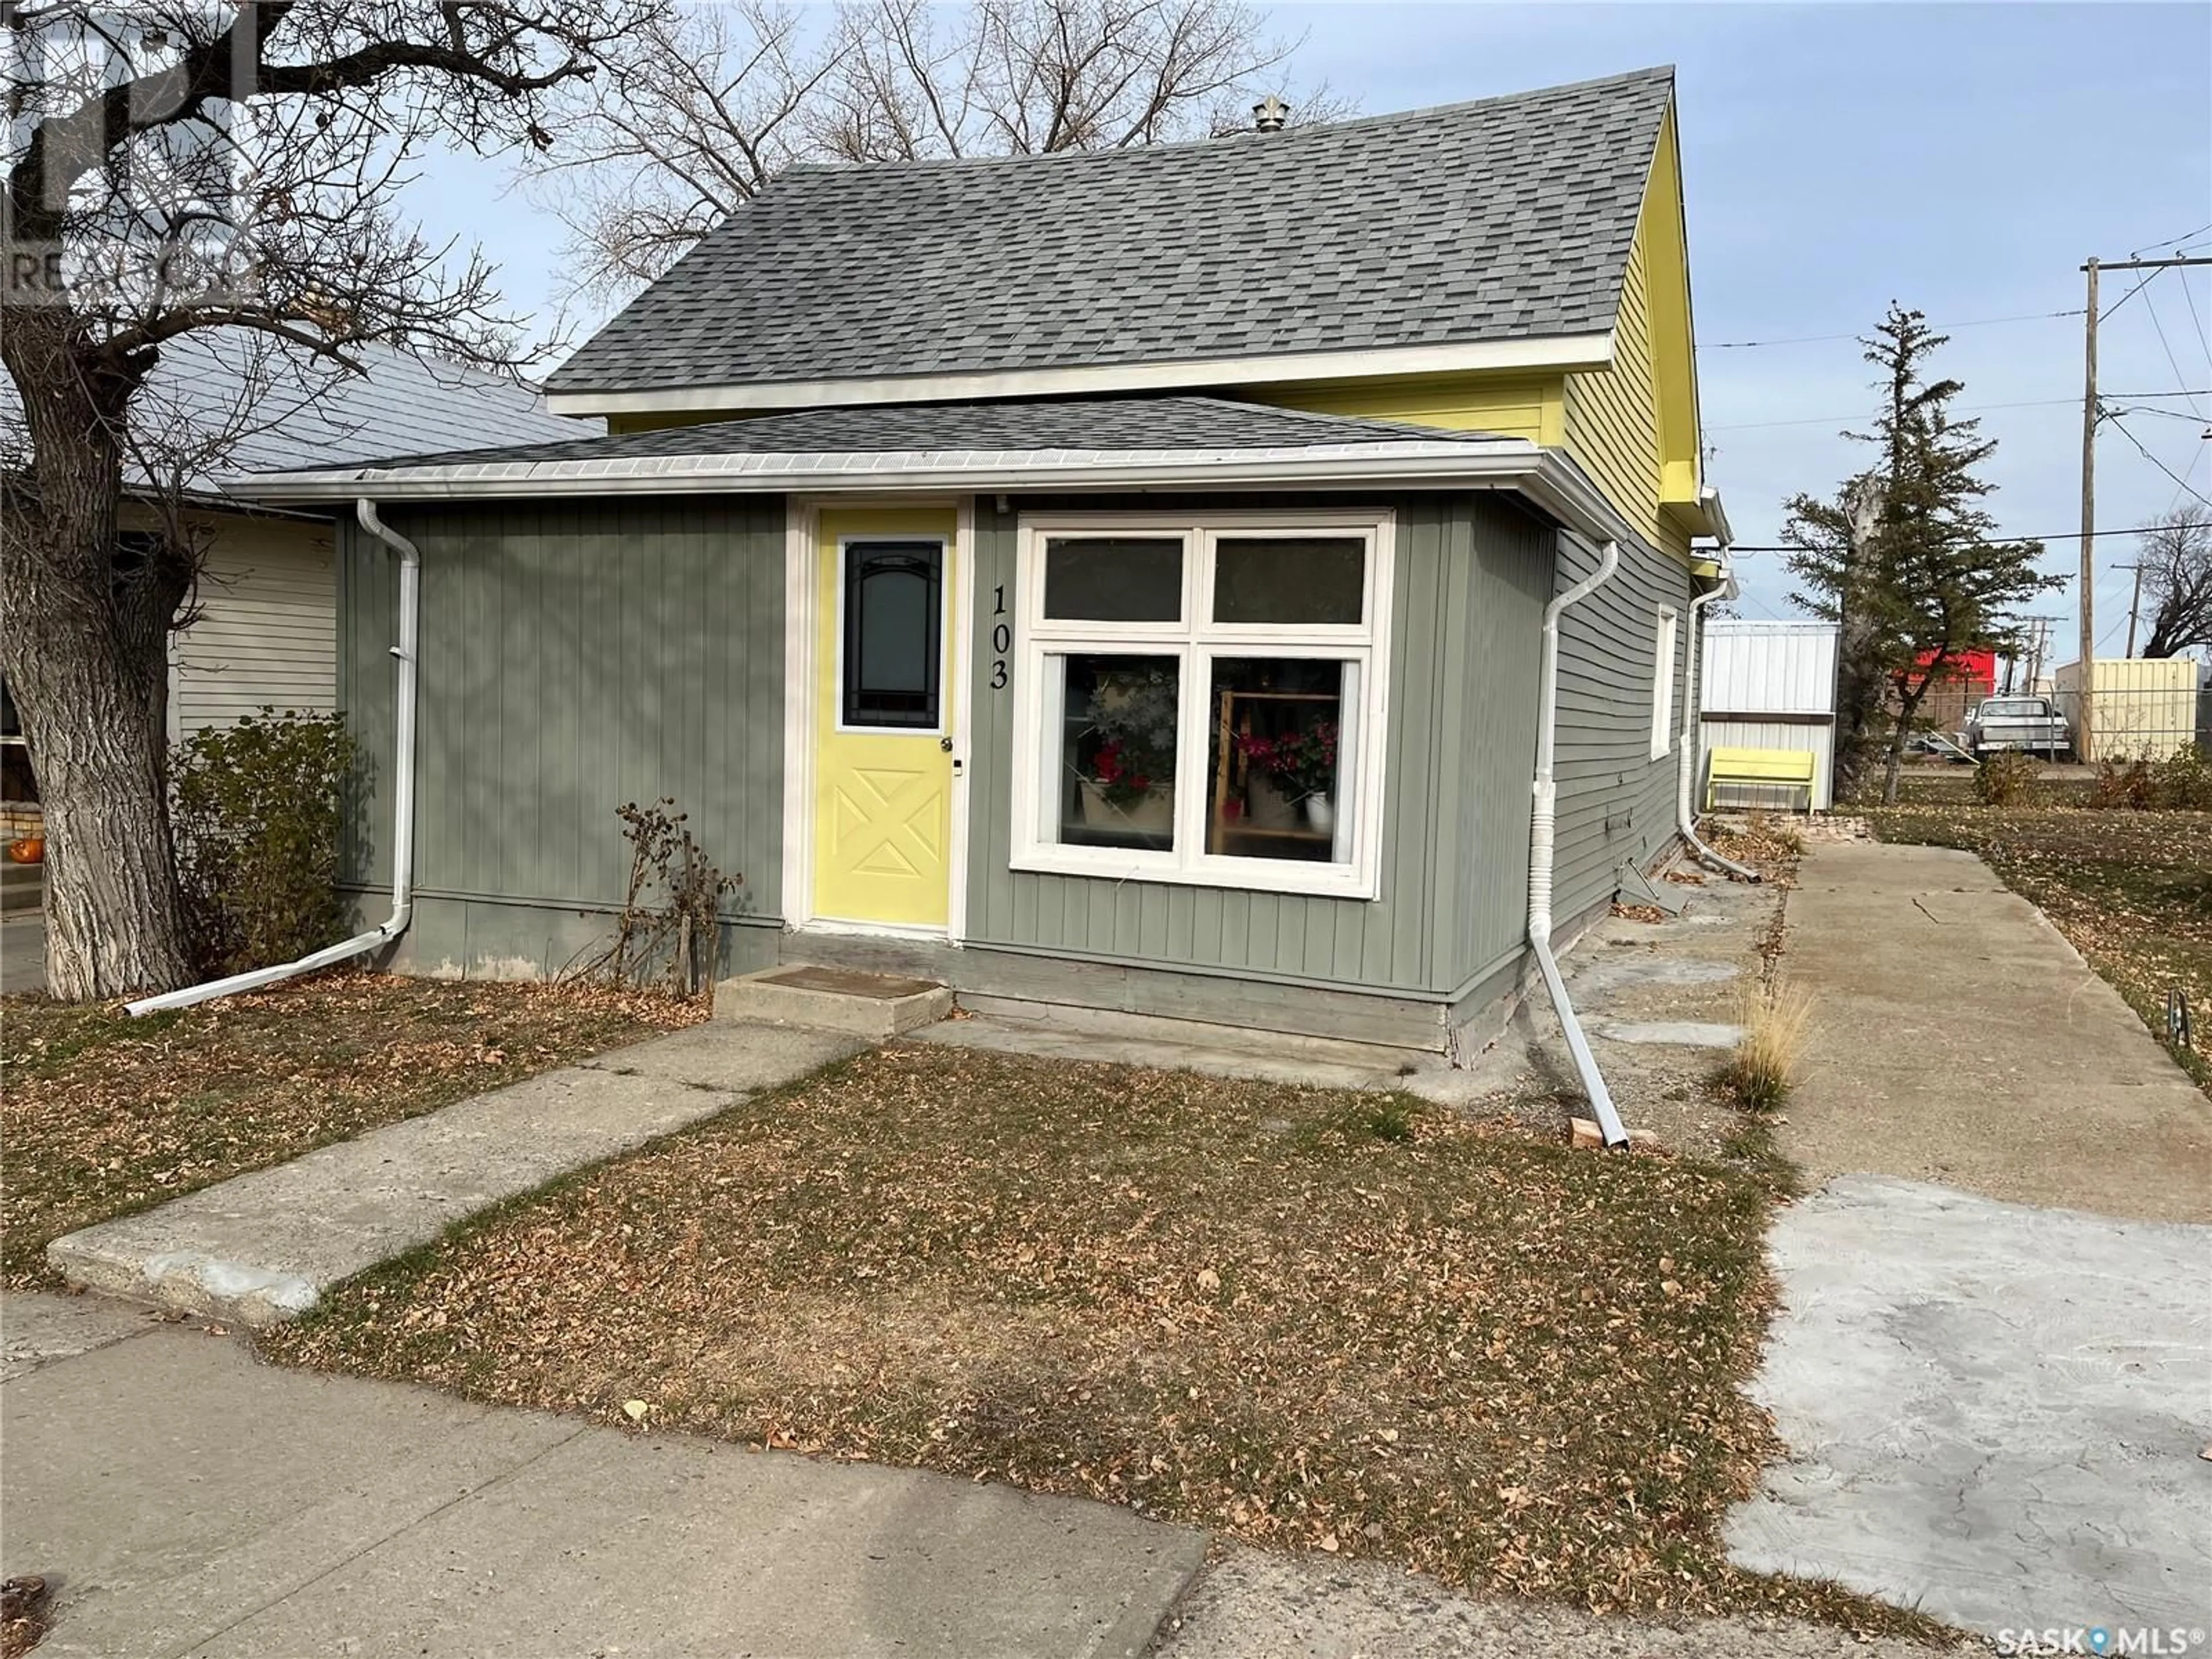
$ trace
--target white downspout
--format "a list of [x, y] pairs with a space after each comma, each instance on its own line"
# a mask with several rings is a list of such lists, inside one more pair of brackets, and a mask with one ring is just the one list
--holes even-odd
[[1696, 834], [1693, 789], [1698, 759], [1695, 740], [1697, 725], [1695, 696], [1698, 667], [1698, 647], [1699, 616], [1705, 606], [1725, 596], [1729, 587], [1725, 579], [1711, 591], [1692, 599], [1688, 609], [1687, 641], [1685, 651], [1683, 712], [1678, 769], [1677, 814], [1678, 830], [1687, 847], [1698, 860], [1735, 878], [1755, 884], [1762, 880], [1759, 873], [1713, 851]]
[[394, 807], [392, 911], [381, 926], [287, 963], [252, 970], [129, 1003], [126, 1011], [135, 1017], [185, 1006], [253, 990], [358, 957], [398, 938], [408, 927], [411, 915], [417, 673], [420, 608], [420, 551], [413, 543], [381, 523], [372, 501], [364, 496], [356, 502], [361, 526], [398, 552], [400, 561], [397, 645], [391, 653], [398, 661], [395, 714]]
[[1581, 1081], [1608, 1147], [1626, 1146], [1629, 1139], [1576, 1015], [1551, 947], [1557, 792], [1553, 775], [1559, 648], [1559, 617], [1565, 610], [1589, 595], [1613, 576], [1620, 562], [1618, 544], [1607, 541], [1597, 571], [1548, 603], [1543, 617], [1539, 714], [1528, 880], [1528, 939], [1551, 998]]

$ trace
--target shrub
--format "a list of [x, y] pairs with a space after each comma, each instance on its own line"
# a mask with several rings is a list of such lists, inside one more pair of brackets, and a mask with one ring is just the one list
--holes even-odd
[[1973, 778], [1975, 798], [1984, 805], [1997, 807], [2033, 805], [2041, 793], [2041, 769], [2031, 757], [2016, 750], [1996, 750], [1977, 764]]
[[632, 852], [626, 895], [611, 942], [569, 970], [570, 975], [639, 988], [658, 986], [682, 999], [705, 990], [711, 996], [719, 965], [721, 902], [742, 886], [742, 876], [725, 874], [708, 860], [673, 798], [663, 798], [643, 806], [628, 802], [616, 811]]
[[2155, 764], [2154, 793], [2159, 806], [2169, 810], [2212, 811], [2212, 757], [2192, 744]]
[[1811, 1010], [1811, 997], [1800, 990], [1779, 988], [1747, 992], [1739, 1020], [1745, 1033], [1717, 1079], [1722, 1091], [1739, 1109], [1757, 1114], [1776, 1110], [1788, 1100]]
[[2097, 774], [2084, 798], [2084, 804], [2094, 809], [2149, 811], [2158, 805], [2156, 775], [2150, 763], [2141, 760], [2106, 760], [2100, 762]]
[[172, 758], [173, 835], [191, 950], [202, 972], [222, 975], [287, 961], [336, 941], [343, 934], [346, 912], [337, 891], [343, 786], [354, 764], [356, 748], [338, 717], [276, 713], [267, 708], [230, 727], [204, 730], [179, 744]]

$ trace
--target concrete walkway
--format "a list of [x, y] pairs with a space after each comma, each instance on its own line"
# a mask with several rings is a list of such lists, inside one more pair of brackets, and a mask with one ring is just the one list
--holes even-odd
[[1947, 849], [1864, 843], [1821, 844], [1808, 853], [1788, 906], [1786, 977], [1815, 998], [1802, 1079], [1793, 1094], [1781, 1146], [1812, 1180], [1862, 1170], [1944, 1183], [1994, 1198], [2144, 1219], [2212, 1222], [2212, 1107], [2118, 995], [2027, 901], [2007, 890], [1978, 857]]
[[583, 1655], [1125, 1656], [1139, 1653], [1204, 1559], [1205, 1537], [1106, 1506], [883, 1467], [827, 1463], [683, 1437], [631, 1434], [537, 1413], [471, 1405], [423, 1389], [258, 1366], [239, 1343], [111, 1304], [27, 1296], [0, 1308], [14, 1376], [0, 1389], [0, 1430], [6, 1452], [3, 1573], [44, 1572], [58, 1585], [55, 1627], [40, 1654], [288, 1659], [307, 1654], [499, 1659], [582, 1659]]
[[748, 1093], [779, 1085], [866, 1046], [859, 1038], [824, 1031], [719, 1021], [619, 1050], [331, 1146], [283, 1165], [235, 1178], [139, 1214], [96, 1224], [53, 1242], [47, 1261], [73, 1285], [262, 1326], [305, 1312], [329, 1285], [441, 1236], [447, 1228], [498, 1201], [728, 1109]]
[[1822, 1188], [1781, 1212], [1769, 1242], [1784, 1301], [1753, 1389], [1792, 1451], [1729, 1523], [1730, 1556], [1746, 1568], [1825, 1577], [1981, 1631], [2182, 1629], [2198, 1647], [2212, 1617], [2212, 1229], [2198, 1224], [2212, 1212], [2212, 1106], [2048, 923], [1971, 855], [1935, 849], [1849, 843], [1809, 853], [1790, 904], [1785, 975], [1815, 1000], [1805, 1073], [1790, 1102], [1782, 1144]]

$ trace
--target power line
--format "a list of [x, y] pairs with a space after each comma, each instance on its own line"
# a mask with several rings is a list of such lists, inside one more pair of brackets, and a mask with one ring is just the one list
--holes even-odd
[[2142, 253], [2159, 248], [2174, 246], [2179, 244], [2191, 242], [2207, 231], [2212, 231], [2212, 224], [2207, 224], [2181, 236], [2148, 244], [2142, 247], [2130, 252], [2129, 257], [2130, 260], [2139, 258]]
[[[1987, 538], [1990, 545], [2033, 541], [2044, 543], [2081, 540], [2083, 536], [2079, 531], [2035, 535], [2011, 534], [1995, 536]], [[1764, 554], [1799, 552], [1806, 550], [1789, 544], [1759, 545], [1731, 544], [1729, 550], [1731, 554]], [[2136, 528], [2115, 528], [2094, 531], [2094, 537], [2130, 536], [2140, 533]]]
[[[2187, 377], [2179, 368], [2177, 357], [2171, 346], [2165, 331], [2154, 300], [2147, 297], [2146, 307], [2158, 339], [2179, 383], [2185, 382]], [[2191, 401], [2191, 409], [2201, 416], [2202, 412], [2192, 398]], [[2185, 278], [2183, 289], [2186, 292]]]
[[2203, 322], [2198, 314], [2186, 277], [2181, 280], [2181, 289], [2193, 326], [2209, 361], [2212, 361], [2212, 337], [2209, 337]]
[[[1783, 337], [1771, 339], [1698, 343], [1697, 349], [1705, 350], [1753, 349], [1802, 343], [1859, 340], [1864, 337], [1856, 331], [1800, 337]], [[1942, 331], [2081, 316], [2085, 313], [2080, 307], [2070, 310], [1960, 321], [1939, 325]]]
[[[2148, 407], [2132, 408], [2108, 406], [2105, 411], [2107, 416], [2153, 416], [2174, 419], [2199, 426], [2207, 424], [2204, 417], [2192, 411], [2164, 410]], [[2212, 427], [2208, 427], [2208, 434], [2212, 434]]]
[[2142, 456], [2184, 491], [2208, 507], [2212, 507], [2212, 497], [2207, 497], [2191, 487], [2183, 476], [2175, 472], [2149, 451], [2120, 420], [2114, 418], [2111, 422], [2115, 430], [2119, 431]]
[[[1706, 432], [1756, 429], [1779, 427], [1820, 424], [1863, 418], [1863, 414], [1841, 414], [1813, 417], [1796, 417], [1779, 421], [1705, 426]], [[2078, 407], [2081, 402], [2079, 396], [2066, 397], [1985, 405], [1962, 406], [1959, 413], [1974, 413], [2023, 408], [2064, 405]], [[2206, 391], [2179, 391], [2109, 394], [2112, 398], [2140, 400], [2169, 398], [2192, 398], [2209, 394]]]

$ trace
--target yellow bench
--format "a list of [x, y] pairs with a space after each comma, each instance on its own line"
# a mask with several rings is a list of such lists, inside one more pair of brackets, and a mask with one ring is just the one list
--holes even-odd
[[1710, 751], [1705, 805], [1708, 811], [1715, 807], [1717, 791], [1723, 787], [1803, 792], [1805, 811], [1813, 808], [1817, 760], [1813, 751], [1741, 747], [1716, 747]]

